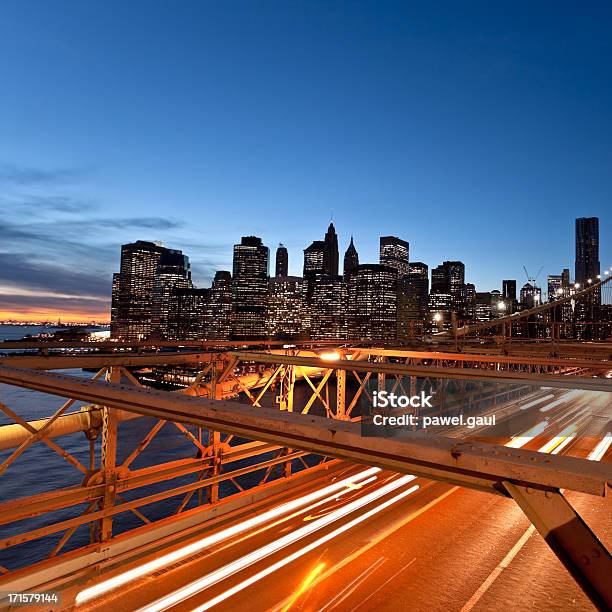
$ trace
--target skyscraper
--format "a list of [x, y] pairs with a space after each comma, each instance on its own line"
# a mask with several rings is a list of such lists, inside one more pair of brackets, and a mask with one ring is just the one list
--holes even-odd
[[379, 341], [392, 340], [397, 337], [397, 270], [393, 267], [376, 264], [361, 264], [348, 276], [348, 337], [363, 340]]
[[113, 289], [116, 293], [112, 299], [113, 304], [112, 311], [114, 318], [111, 323], [111, 336], [123, 340], [142, 340], [148, 338], [151, 332], [152, 312], [152, 296], [160, 257], [167, 249], [154, 243], [139, 240], [134, 243], [122, 245], [121, 252], [120, 272], [113, 282]]
[[323, 264], [323, 274], [330, 276], [337, 276], [339, 267], [339, 259], [338, 240], [333, 223], [330, 223], [324, 239]]
[[538, 306], [542, 303], [541, 296], [541, 289], [538, 287], [530, 283], [526, 283], [521, 289], [520, 294], [520, 302], [522, 306], [526, 309], [532, 308]]
[[233, 314], [232, 301], [232, 279], [230, 271], [217, 271], [209, 291], [209, 297], [206, 310], [205, 337], [211, 340], [228, 340], [232, 332], [232, 318]]
[[210, 290], [190, 287], [175, 287], [170, 294], [167, 333], [166, 338], [172, 340], [201, 340], [206, 339], [206, 314]]
[[323, 266], [325, 243], [319, 240], [320, 241], [313, 241], [304, 251], [304, 258], [303, 275], [305, 279], [313, 278], [318, 274], [323, 274], [324, 272]]
[[241, 243], [234, 246], [232, 293], [233, 317], [233, 335], [240, 339], [265, 337], [267, 332], [266, 318], [267, 312], [269, 264], [269, 248], [263, 245], [260, 238], [252, 236], [242, 237]]
[[283, 277], [288, 275], [288, 252], [286, 247], [281, 243], [278, 247], [276, 251], [276, 256], [275, 277]]
[[549, 302], [560, 298], [563, 294], [563, 279], [562, 275], [548, 275], [547, 282], [547, 299]]
[[296, 339], [302, 336], [305, 331], [307, 302], [306, 301], [307, 281], [301, 277], [287, 276], [278, 276], [269, 280], [270, 293], [268, 307], [268, 316], [269, 336], [280, 339]]
[[347, 285], [341, 276], [331, 276], [325, 275], [317, 277], [309, 307], [309, 315], [310, 337], [314, 340], [333, 340], [346, 338], [347, 330], [346, 310], [347, 306]]
[[460, 261], [444, 261], [442, 264], [432, 270], [432, 280], [431, 293], [453, 293], [459, 290], [465, 281], [465, 265]]
[[459, 313], [464, 314], [468, 305], [465, 302], [465, 267], [462, 261], [444, 261], [443, 263], [432, 270], [432, 276], [431, 293], [450, 294], [453, 299], [452, 309]]
[[151, 328], [150, 337], [157, 339], [171, 339], [170, 325], [170, 298], [174, 289], [192, 287], [189, 259], [179, 250], [164, 249], [159, 258], [152, 294], [151, 317]]
[[564, 289], [569, 288], [570, 284], [570, 273], [569, 269], [565, 268], [564, 268], [561, 275], [562, 279], [562, 286]]
[[575, 281], [582, 285], [590, 279], [595, 280], [600, 271], [599, 250], [599, 219], [596, 217], [588, 218], [577, 218], [575, 223], [576, 237]]
[[424, 262], [410, 262], [408, 275], [398, 280], [397, 312], [398, 328], [398, 338], [404, 339], [424, 332], [428, 311], [429, 284], [428, 267]]
[[443, 264], [431, 269], [431, 294], [442, 293], [450, 293], [447, 272]]
[[428, 331], [431, 333], [437, 333], [452, 328], [452, 322], [453, 298], [450, 293], [436, 292], [432, 292], [429, 296], [429, 301], [428, 306], [429, 312]]
[[475, 297], [475, 319], [479, 322], [485, 322], [491, 320], [492, 316], [492, 297], [491, 292], [476, 292]]
[[343, 272], [346, 280], [347, 275], [355, 268], [359, 265], [359, 258], [358, 253], [354, 245], [353, 241], [353, 237], [351, 236], [350, 243], [345, 253], [344, 258]]
[[[590, 281], [595, 283], [600, 272], [599, 249], [599, 219], [595, 217], [576, 219], [576, 248], [575, 271], [575, 281], [583, 289]], [[598, 319], [601, 302], [601, 289], [597, 289], [576, 303], [576, 320], [581, 324], [576, 333], [579, 339], [591, 339], [593, 330], [592, 324]]]
[[505, 301], [509, 301], [515, 303], [517, 298], [516, 285], [516, 280], [508, 279], [502, 281], [502, 296]]
[[392, 267], [396, 269], [398, 273], [398, 278], [404, 278], [409, 272], [409, 244], [408, 242], [394, 236], [384, 236], [380, 238], [379, 254], [380, 258], [380, 264]]

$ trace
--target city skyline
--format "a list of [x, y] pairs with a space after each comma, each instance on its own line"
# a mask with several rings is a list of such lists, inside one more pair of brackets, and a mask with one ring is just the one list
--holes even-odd
[[[0, 309], [0, 320], [27, 321], [51, 321], [62, 319], [77, 323], [82, 323], [91, 321], [106, 322], [110, 321], [112, 282], [110, 282], [108, 299], [92, 300], [107, 305], [107, 309], [99, 312], [76, 313], [68, 309], [49, 312], [40, 314], [39, 311], [30, 311], [26, 309], [22, 312], [16, 311], [12, 312]], [[279, 246], [288, 259], [288, 272], [291, 277], [302, 277], [304, 273], [304, 252], [308, 250], [307, 246], [292, 254], [285, 243], [279, 242], [274, 247], [258, 237], [263, 247], [269, 249], [268, 262], [268, 270], [271, 278], [276, 276], [276, 251]], [[429, 269], [428, 277], [429, 281], [435, 284], [435, 278], [436, 270], [442, 269], [443, 265], [457, 263], [463, 267], [461, 282], [468, 282], [475, 286], [476, 290], [488, 292], [502, 290], [507, 277], [499, 278], [497, 284], [493, 286], [482, 286], [473, 282], [473, 270], [469, 269], [465, 272], [467, 265], [462, 260], [452, 261], [445, 260], [444, 262], [423, 262]], [[531, 276], [537, 272], [537, 286], [542, 289], [542, 293], [546, 296], [549, 277], [560, 276], [561, 271], [566, 268], [571, 269], [571, 277], [574, 281], [574, 270], [576, 263], [576, 250], [574, 256], [564, 267], [558, 270], [542, 270], [527, 269]], [[236, 245], [229, 249], [230, 256], [229, 261], [225, 267], [221, 266], [215, 269], [212, 265], [206, 277], [198, 273], [197, 267], [190, 266], [190, 275], [195, 272], [193, 287], [199, 287], [210, 286], [218, 272], [227, 270], [231, 273], [233, 265], [231, 259], [231, 254]], [[359, 254], [358, 261], [362, 264], [377, 264], [385, 257], [382, 252], [382, 242], [387, 241], [405, 243], [407, 257], [410, 241], [397, 236], [380, 236], [378, 241], [379, 247], [376, 251], [376, 257], [371, 260], [366, 260]], [[339, 256], [341, 261], [346, 251], [356, 247], [358, 255], [361, 251], [352, 234], [344, 248], [342, 239], [338, 241]], [[182, 252], [174, 246], [163, 241], [155, 241], [143, 239], [147, 242], [152, 242], [172, 251]], [[521, 270], [524, 278], [519, 277], [514, 279], [519, 289], [532, 280], [526, 277], [525, 270]], [[602, 259], [601, 271], [612, 269], [612, 265], [608, 266]], [[316, 239], [310, 244], [310, 248], [318, 243], [324, 246], [324, 241]], [[416, 261], [410, 251], [409, 260], [411, 264], [415, 262], [421, 264], [420, 260]], [[185, 255], [192, 261], [191, 252], [186, 252]], [[342, 265], [336, 262], [341, 275]], [[580, 218], [576, 220], [576, 229], [579, 221], [585, 220]], [[60, 299], [70, 299], [69, 294]], [[142, 239], [131, 241], [135, 243]], [[23, 297], [28, 297], [25, 291]]]
[[[446, 260], [431, 270], [431, 285], [428, 276], [429, 266], [423, 262], [409, 262], [409, 242], [396, 236], [381, 236], [379, 240], [379, 263], [361, 262], [352, 237], [343, 259], [343, 270], [339, 268], [340, 254], [335, 226], [331, 221], [322, 240], [316, 239], [304, 250], [302, 275], [288, 276], [286, 247], [279, 245], [273, 261], [269, 247], [258, 236], [243, 236], [233, 248], [232, 271], [218, 270], [210, 288], [194, 286], [189, 257], [181, 251], [140, 240], [122, 246], [120, 268], [113, 276], [110, 337], [119, 340], [249, 340], [270, 338], [280, 340], [337, 340], [404, 341], [473, 324], [480, 324], [506, 317], [512, 318], [512, 333], [518, 337], [545, 338], [549, 332], [547, 316], [539, 310], [528, 315], [522, 324], [513, 316], [541, 306], [558, 322], [557, 332], [564, 338], [590, 339], [602, 336], [612, 311], [609, 300], [602, 301], [599, 280], [608, 279], [612, 270], [601, 268], [599, 257], [599, 218], [579, 218], [575, 220], [576, 276], [572, 281], [569, 269], [565, 268], [558, 274], [547, 274], [545, 292], [537, 281], [542, 269], [521, 286], [518, 296], [516, 279], [503, 279], [500, 289], [485, 291], [469, 282], [464, 262]], [[593, 284], [586, 301], [573, 298]], [[562, 300], [557, 309], [542, 305]]]
[[23, 3], [3, 2], [0, 24], [0, 71], [5, 93], [0, 103], [0, 318], [99, 318], [109, 311], [112, 273], [117, 268], [119, 246], [138, 239], [159, 240], [190, 255], [197, 285], [209, 285], [216, 269], [231, 269], [231, 247], [242, 236], [256, 234], [273, 250], [280, 241], [289, 249], [289, 274], [300, 274], [301, 252], [333, 216], [343, 253], [353, 235], [362, 262], [378, 262], [378, 236], [397, 235], [410, 242], [411, 258], [434, 267], [443, 261], [463, 260], [475, 285], [489, 291], [506, 278], [524, 279], [523, 264], [533, 274], [543, 265], [545, 275], [574, 267], [574, 217], [600, 217], [601, 265], [612, 264], [610, 202], [612, 76], [608, 30], [612, 9], [607, 3], [592, 3], [587, 11], [565, 6], [475, 3], [465, 8], [448, 3], [444, 9], [393, 3], [368, 3], [343, 8], [317, 2], [294, 9], [275, 2], [262, 7], [240, 2], [240, 11], [221, 5], [186, 2], [174, 8], [133, 3]]

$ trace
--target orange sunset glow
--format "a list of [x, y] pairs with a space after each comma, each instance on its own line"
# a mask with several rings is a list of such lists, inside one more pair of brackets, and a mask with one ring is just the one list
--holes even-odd
[[0, 321], [33, 322], [37, 322], [56, 321], [61, 320], [65, 322], [84, 323], [89, 323], [93, 321], [103, 324], [108, 324], [109, 320], [109, 312], [87, 313], [50, 311], [42, 309], [32, 308], [19, 311], [12, 311], [0, 310]]

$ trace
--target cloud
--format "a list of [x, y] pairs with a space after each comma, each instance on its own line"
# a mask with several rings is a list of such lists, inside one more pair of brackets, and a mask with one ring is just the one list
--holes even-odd
[[[36, 254], [0, 253], [0, 285], [5, 285], [2, 291], [1, 301], [4, 302], [5, 295], [11, 295], [8, 288], [16, 287], [12, 295], [22, 300], [31, 297], [41, 300], [45, 298], [45, 293], [68, 296], [91, 296], [90, 299], [109, 298], [111, 289], [111, 274], [109, 270], [108, 275], [98, 274], [80, 270], [78, 266], [69, 267], [50, 263], [42, 263], [36, 260]], [[34, 295], [23, 295], [23, 288], [35, 290]], [[36, 291], [41, 292], [37, 296]]]
[[45, 212], [71, 214], [80, 214], [94, 210], [97, 206], [94, 202], [81, 200], [66, 196], [52, 196], [22, 195], [18, 199], [12, 198], [9, 203], [17, 213], [28, 214]]
[[23, 165], [9, 164], [0, 164], [0, 183], [24, 186], [31, 185], [71, 182], [83, 175], [81, 170], [68, 168], [48, 169], [37, 168]]
[[[104, 207], [94, 199], [83, 197], [72, 189], [74, 181], [84, 175], [81, 171], [69, 168], [49, 169], [0, 163], [0, 312], [38, 313], [86, 313], [99, 317], [100, 313], [109, 313], [112, 275], [119, 267], [120, 245], [140, 239], [153, 241], [165, 236], [171, 248], [180, 248], [191, 257], [194, 279], [208, 286], [216, 270], [228, 265], [213, 265], [231, 256], [231, 245], [205, 244], [194, 238], [193, 227], [185, 232], [186, 222], [168, 217], [141, 215], [120, 217], [104, 215]], [[183, 232], [192, 237], [185, 242]]]
[[127, 230], [125, 229], [143, 229], [166, 230], [181, 228], [184, 224], [182, 221], [159, 217], [134, 217], [132, 218], [106, 218], [98, 219], [94, 218], [84, 221], [74, 222], [70, 225], [74, 228], [85, 224], [92, 225], [96, 227], [100, 227]]

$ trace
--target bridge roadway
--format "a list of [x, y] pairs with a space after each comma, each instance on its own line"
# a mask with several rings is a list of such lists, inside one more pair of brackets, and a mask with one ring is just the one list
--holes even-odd
[[[243, 514], [171, 547], [65, 591], [65, 604], [77, 598], [81, 610], [203, 610], [211, 608], [226, 610], [351, 610], [445, 610], [538, 609], [593, 610], [593, 606], [511, 499], [339, 461], [327, 475], [303, 488], [270, 499], [267, 506], [254, 515], [246, 507]], [[544, 390], [515, 404], [522, 435], [509, 438], [503, 425], [477, 431], [478, 439], [532, 450], [612, 462], [608, 394], [588, 391]], [[568, 492], [570, 500], [608, 548], [612, 546], [611, 499]]]

